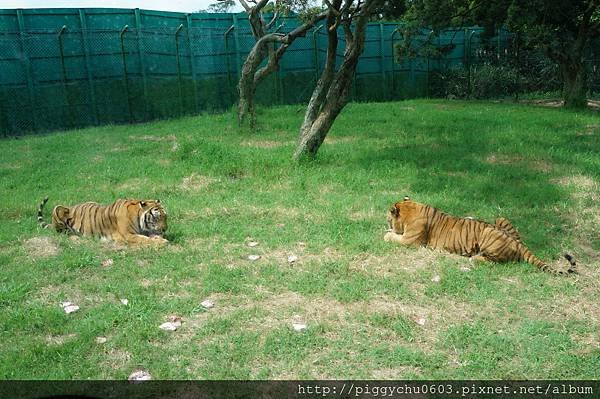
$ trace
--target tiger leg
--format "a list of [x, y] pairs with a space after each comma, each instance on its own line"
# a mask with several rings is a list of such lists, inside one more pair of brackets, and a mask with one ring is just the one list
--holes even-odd
[[521, 238], [517, 230], [508, 219], [500, 217], [495, 220], [495, 224], [498, 228], [502, 229], [506, 232], [516, 240], [521, 242]]
[[124, 235], [118, 235], [115, 237], [115, 241], [122, 242], [132, 245], [157, 245], [159, 246], [167, 243], [169, 241], [159, 236], [155, 236], [149, 237], [144, 235], [136, 234], [126, 234]]
[[423, 234], [425, 230], [423, 225], [419, 223], [407, 227], [403, 234], [398, 234], [392, 231], [386, 233], [383, 239], [387, 242], [394, 242], [403, 245], [423, 245]]

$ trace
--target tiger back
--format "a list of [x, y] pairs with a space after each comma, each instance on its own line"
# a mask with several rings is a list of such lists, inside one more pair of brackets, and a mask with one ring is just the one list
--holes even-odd
[[404, 201], [393, 204], [388, 213], [388, 224], [391, 231], [386, 234], [385, 240], [407, 245], [413, 244], [438, 249], [481, 260], [486, 260], [498, 262], [524, 261], [534, 265], [541, 270], [559, 274], [565, 274], [575, 271], [575, 262], [569, 254], [564, 255], [570, 264], [569, 268], [565, 271], [554, 268], [539, 259], [522, 243], [520, 235], [514, 226], [505, 218], [498, 218], [494, 224], [470, 218], [461, 218], [449, 215], [431, 206], [414, 202], [406, 197]]
[[93, 202], [88, 202], [74, 205], [69, 207], [58, 205], [53, 208], [50, 225], [43, 221], [43, 209], [48, 200], [47, 196], [38, 207], [38, 222], [42, 228], [53, 227], [56, 231], [74, 235], [90, 236], [109, 239], [118, 242], [133, 244], [163, 244], [168, 241], [162, 237], [167, 229], [167, 217], [166, 212], [159, 200], [137, 200], [119, 199], [108, 205], [103, 205]]

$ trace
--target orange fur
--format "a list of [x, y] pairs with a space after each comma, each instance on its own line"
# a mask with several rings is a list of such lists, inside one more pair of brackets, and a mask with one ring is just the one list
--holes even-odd
[[108, 205], [102, 205], [92, 202], [83, 203], [67, 207], [59, 205], [52, 210], [52, 223], [49, 225], [44, 222], [42, 215], [43, 207], [47, 201], [47, 197], [40, 205], [38, 212], [38, 221], [43, 228], [51, 227], [58, 231], [70, 234], [91, 236], [104, 238], [135, 245], [146, 244], [163, 244], [168, 241], [162, 237], [167, 228], [167, 218], [166, 213], [159, 200], [130, 200], [120, 199]]
[[499, 217], [494, 224], [468, 218], [460, 218], [448, 215], [428, 205], [422, 204], [406, 199], [393, 205], [388, 212], [388, 224], [391, 231], [386, 234], [385, 240], [407, 245], [415, 245], [444, 250], [465, 256], [499, 262], [524, 261], [534, 265], [544, 271], [560, 274], [566, 274], [574, 271], [575, 263], [570, 255], [565, 255], [571, 266], [565, 271], [556, 269], [537, 258], [522, 242], [518, 232], [508, 220]]

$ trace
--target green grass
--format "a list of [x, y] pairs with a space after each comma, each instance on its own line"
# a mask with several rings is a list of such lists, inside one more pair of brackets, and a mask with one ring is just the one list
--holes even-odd
[[[154, 378], [178, 379], [355, 378], [595, 378], [600, 374], [599, 273], [600, 263], [600, 120], [598, 114], [502, 103], [423, 101], [349, 105], [344, 109], [314, 162], [295, 164], [290, 160], [303, 111], [301, 105], [260, 110], [258, 132], [239, 131], [233, 114], [209, 115], [130, 126], [109, 126], [0, 141], [0, 265], [0, 378], [39, 379], [126, 378], [135, 368], [147, 369]], [[406, 195], [454, 214], [491, 220], [500, 215], [514, 222], [528, 246], [542, 259], [558, 263], [564, 250], [574, 254], [580, 265], [580, 275], [565, 279], [540, 272], [528, 264], [472, 264], [469, 259], [420, 248], [404, 248], [383, 242], [386, 208]], [[50, 206], [88, 201], [107, 203], [117, 198], [161, 198], [169, 213], [169, 245], [162, 249], [124, 249], [92, 239], [73, 240], [36, 226], [36, 205], [47, 194]], [[183, 325], [177, 332], [164, 332], [157, 327], [173, 314], [183, 317]], [[82, 309], [67, 316], [58, 305], [63, 301], [75, 302]], [[308, 329], [297, 333], [291, 326], [296, 319], [307, 323]], [[216, 306], [205, 311], [199, 303], [210, 297]], [[290, 266], [286, 256], [295, 254], [300, 259]], [[252, 253], [263, 257], [254, 263], [246, 259]], [[260, 242], [254, 249], [245, 245], [250, 239]], [[95, 343], [98, 336], [108, 337], [106, 344]], [[113, 259], [111, 267], [100, 266], [105, 259]]]

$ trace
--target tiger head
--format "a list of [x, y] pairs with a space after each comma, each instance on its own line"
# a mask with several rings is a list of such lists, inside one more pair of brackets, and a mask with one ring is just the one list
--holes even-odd
[[144, 233], [150, 236], [155, 235], [162, 236], [167, 229], [167, 214], [159, 199], [155, 200], [143, 200], [139, 201], [140, 212], [139, 215], [140, 226]]
[[397, 234], [404, 234], [404, 230], [407, 223], [412, 219], [415, 212], [415, 209], [418, 204], [409, 199], [409, 197], [404, 197], [404, 201], [395, 203], [389, 210], [387, 216], [387, 222], [389, 230]]

